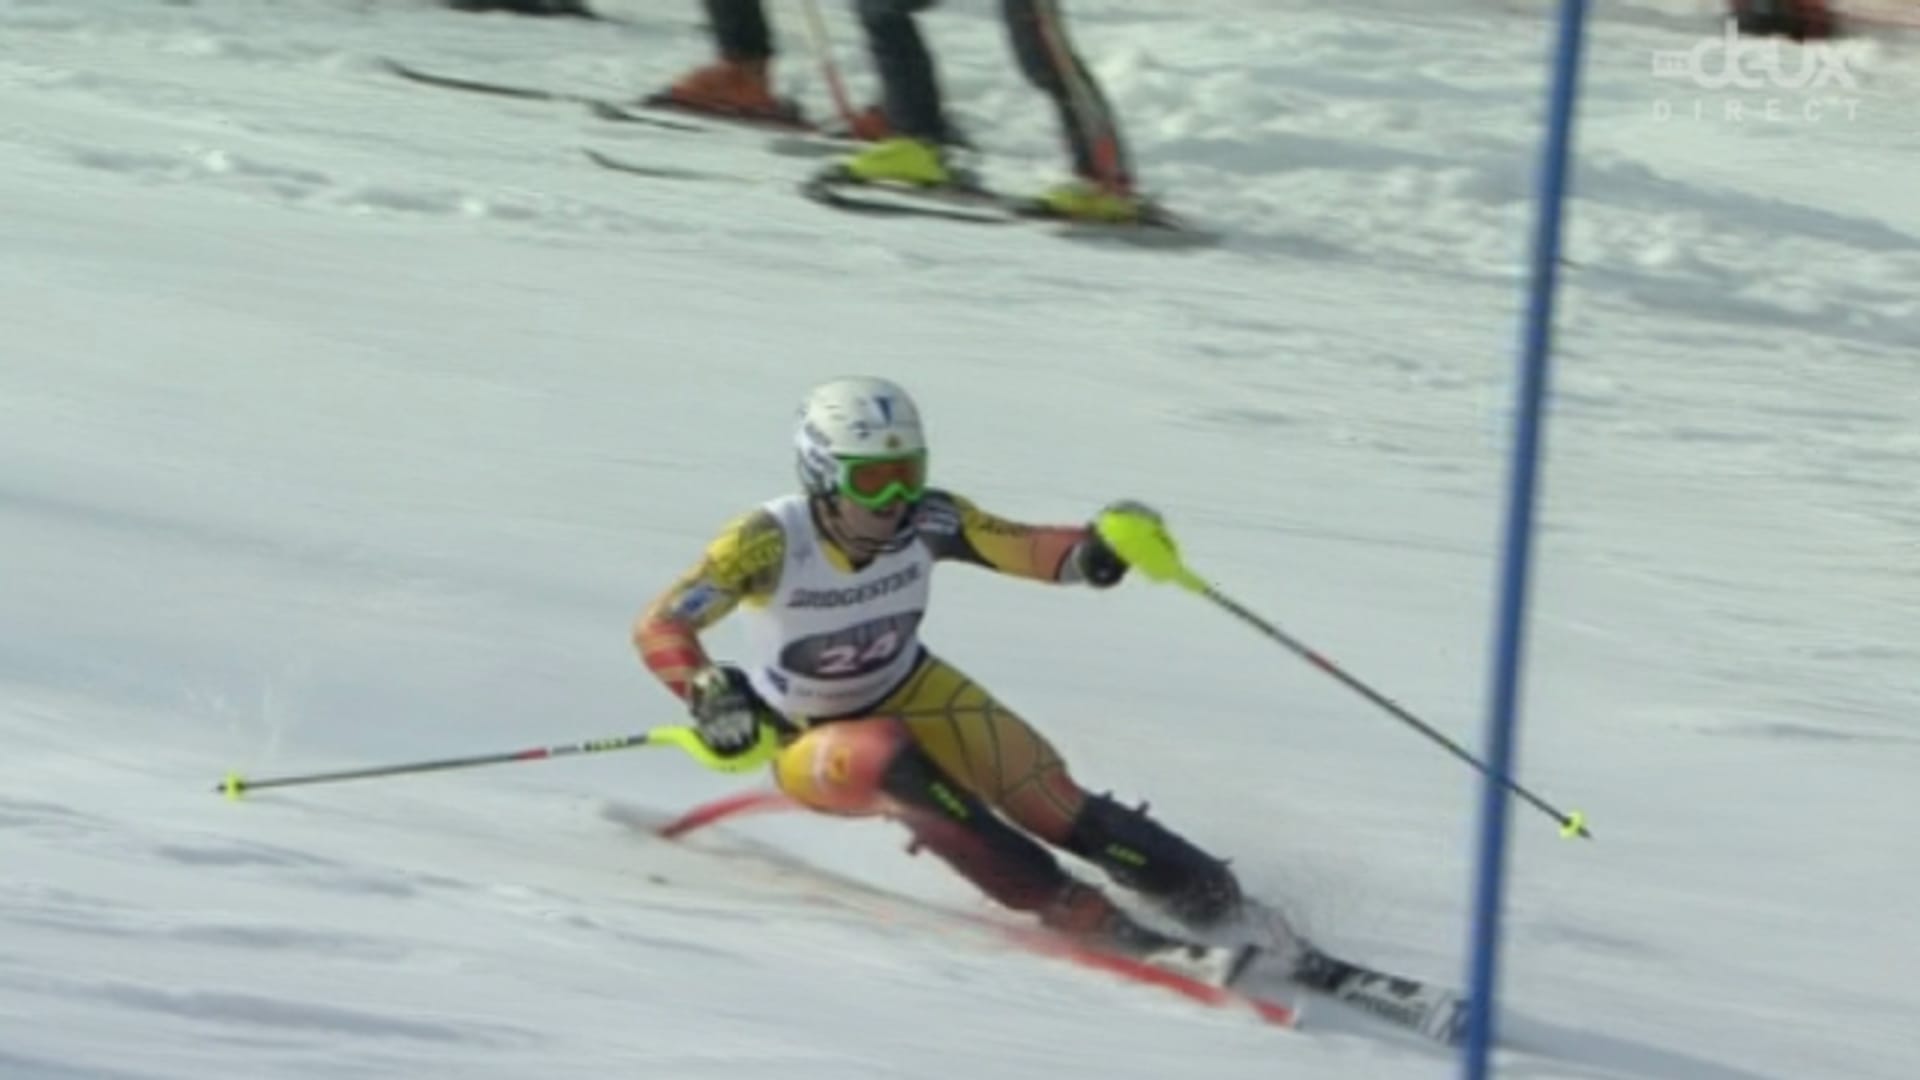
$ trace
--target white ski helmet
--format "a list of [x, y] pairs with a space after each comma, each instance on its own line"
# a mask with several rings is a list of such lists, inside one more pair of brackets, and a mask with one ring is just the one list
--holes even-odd
[[895, 383], [878, 377], [853, 376], [838, 378], [812, 388], [800, 406], [796, 432], [797, 472], [804, 491], [814, 495], [831, 495], [837, 493], [844, 458], [902, 458], [926, 454], [926, 443], [920, 416], [911, 396]]

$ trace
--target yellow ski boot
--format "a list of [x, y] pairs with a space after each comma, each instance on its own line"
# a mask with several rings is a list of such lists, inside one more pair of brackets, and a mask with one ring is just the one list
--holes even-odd
[[1054, 187], [1041, 195], [1038, 201], [1049, 215], [1067, 220], [1106, 224], [1132, 224], [1142, 222], [1146, 216], [1148, 204], [1136, 195], [1111, 191], [1086, 180], [1074, 180]]
[[912, 138], [898, 137], [884, 139], [846, 159], [839, 167], [847, 178], [863, 183], [879, 183], [918, 187], [945, 187], [954, 185], [957, 181], [935, 144]]

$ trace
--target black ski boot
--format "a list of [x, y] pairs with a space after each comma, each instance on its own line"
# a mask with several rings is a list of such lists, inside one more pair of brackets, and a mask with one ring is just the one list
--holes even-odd
[[[1262, 951], [1254, 945], [1216, 946], [1181, 940], [1140, 924], [1097, 888], [1072, 878], [1047, 848], [1006, 823], [972, 793], [956, 783], [918, 747], [908, 745], [887, 769], [881, 786], [903, 806], [899, 817], [913, 835], [912, 851], [929, 850], [997, 902], [1010, 909], [1035, 914], [1051, 931], [1132, 957], [1159, 968], [1215, 986], [1230, 986]], [[1236, 902], [1239, 894], [1223, 865], [1186, 846], [1188, 863], [1212, 868], [1211, 875], [1189, 873], [1170, 889], [1178, 902], [1168, 910], [1200, 910], [1218, 919], [1227, 886]], [[1154, 826], [1144, 831], [1135, 825], [1136, 834], [1158, 833], [1159, 866], [1172, 866], [1171, 843], [1185, 844]], [[1126, 867], [1135, 850], [1111, 843]], [[1130, 821], [1145, 822], [1141, 814], [1114, 808]]]
[[1124, 807], [1105, 795], [1091, 796], [1076, 819], [1064, 847], [1102, 868], [1118, 883], [1156, 902], [1167, 914], [1189, 928], [1200, 931], [1212, 929], [1240, 915], [1243, 898], [1238, 881], [1225, 862], [1212, 857], [1147, 816], [1144, 805], [1138, 809]]

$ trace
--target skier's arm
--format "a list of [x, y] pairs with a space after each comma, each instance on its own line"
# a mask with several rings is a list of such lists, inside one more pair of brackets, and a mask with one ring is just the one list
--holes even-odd
[[937, 559], [966, 562], [1002, 573], [1050, 583], [1073, 584], [1085, 582], [1101, 585], [1113, 583], [1088, 574], [1087, 556], [1095, 549], [1105, 550], [1088, 528], [1081, 526], [1040, 526], [1014, 522], [982, 510], [967, 499], [946, 491], [928, 491], [919, 510], [918, 527]]
[[706, 549], [701, 559], [651, 602], [634, 624], [633, 640], [645, 665], [676, 695], [687, 699], [692, 677], [713, 665], [699, 641], [699, 634], [743, 603], [762, 604], [773, 595], [784, 558], [784, 534], [773, 517], [762, 509], [730, 523]]

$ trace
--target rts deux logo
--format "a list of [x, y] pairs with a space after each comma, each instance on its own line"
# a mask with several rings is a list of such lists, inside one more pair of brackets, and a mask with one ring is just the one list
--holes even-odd
[[[1859, 77], [1850, 67], [1847, 53], [1832, 42], [1816, 40], [1794, 45], [1773, 37], [1757, 40], [1740, 35], [1730, 20], [1719, 37], [1703, 39], [1688, 49], [1654, 52], [1651, 72], [1656, 78], [1688, 84], [1701, 91], [1722, 94], [1710, 110], [1705, 100], [1693, 102], [1689, 111], [1698, 119], [1713, 117], [1736, 121], [1751, 119], [1778, 121], [1799, 118], [1814, 122], [1834, 110], [1844, 110], [1850, 120], [1857, 112], [1858, 98], [1839, 96], [1860, 89]], [[1671, 101], [1656, 101], [1656, 114], [1663, 120], [1677, 112]], [[1734, 92], [1759, 93], [1758, 97], [1734, 97]]]

